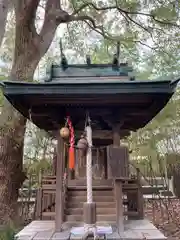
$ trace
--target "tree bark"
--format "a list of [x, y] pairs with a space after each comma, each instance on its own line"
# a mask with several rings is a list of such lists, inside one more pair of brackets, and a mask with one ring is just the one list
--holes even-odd
[[[36, 11], [40, 0], [14, 0], [13, 2], [15, 10], [16, 20], [16, 26], [15, 47], [13, 64], [10, 76], [10, 80], [14, 81], [32, 81], [35, 70], [41, 58], [47, 51], [53, 39], [57, 26], [61, 23], [59, 19], [57, 23], [57, 15], [52, 13], [57, 11], [56, 10], [59, 5], [59, 0], [47, 0], [47, 3], [45, 11], [45, 20], [40, 34], [37, 34], [34, 23]], [[23, 171], [23, 157], [24, 137], [26, 124], [26, 120], [20, 113], [16, 111], [10, 103], [5, 98], [0, 117], [0, 126], [1, 130], [0, 145], [0, 224], [6, 223], [13, 220], [17, 223], [16, 215], [17, 217], [17, 207], [18, 191], [26, 177]], [[63, 17], [69, 15], [65, 11]]]
[[180, 189], [179, 185], [180, 173], [180, 164], [178, 163], [174, 165], [172, 170], [173, 182], [174, 192], [176, 197], [180, 198]]
[[0, 156], [0, 224], [6, 223], [10, 221], [11, 219], [15, 219], [17, 207], [18, 190], [25, 179], [25, 176], [22, 171], [22, 165], [23, 143], [23, 138], [25, 130], [25, 119], [13, 108], [9, 102], [5, 99], [1, 116], [0, 117], [1, 134], [0, 143], [1, 147]]
[[10, 0], [0, 0], [0, 46], [1, 46], [3, 38], [4, 38], [5, 28], [6, 27], [7, 15], [8, 13]]
[[[17, 212], [18, 208], [17, 202], [18, 196], [18, 191], [24, 181], [26, 177], [23, 171], [23, 159], [24, 137], [26, 125], [26, 119], [17, 111], [13, 107], [8, 101], [7, 99], [4, 99], [2, 110], [0, 117], [1, 136], [0, 141], [1, 141], [0, 162], [0, 224], [3, 224], [12, 221], [12, 220], [17, 223], [19, 219], [17, 218], [18, 214]], [[30, 61], [26, 52], [25, 54], [21, 54], [17, 57], [14, 58], [14, 62], [10, 76], [10, 80], [17, 80], [19, 81], [29, 79], [33, 80], [33, 75], [36, 68], [37, 57], [35, 55], [33, 60]], [[28, 49], [33, 50], [32, 47]], [[24, 64], [24, 68], [22, 67]], [[20, 44], [23, 45], [23, 43]]]
[[[7, 99], [4, 99], [2, 110], [0, 117], [1, 136], [0, 141], [1, 145], [0, 158], [0, 224], [6, 223], [13, 220], [17, 221], [16, 216], [18, 216], [17, 212], [18, 208], [17, 207], [18, 191], [26, 177], [23, 171], [23, 159], [24, 137], [26, 125], [26, 119], [18, 112], [12, 106]], [[20, 55], [18, 59], [14, 61], [13, 67], [11, 73], [10, 80], [19, 80], [33, 79], [33, 75], [36, 68], [36, 63], [38, 63], [38, 59], [35, 55], [34, 58], [31, 62], [25, 53], [24, 55]], [[23, 64], [26, 67], [23, 69]], [[29, 50], [33, 50], [31, 47]], [[29, 66], [29, 69], [26, 68]]]

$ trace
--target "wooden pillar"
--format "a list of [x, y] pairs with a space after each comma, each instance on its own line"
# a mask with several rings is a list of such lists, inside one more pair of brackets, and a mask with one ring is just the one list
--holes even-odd
[[114, 126], [112, 130], [113, 130], [113, 146], [115, 147], [119, 147], [120, 145], [120, 133], [119, 135], [120, 129], [120, 125], [118, 124]]
[[116, 220], [118, 231], [119, 233], [124, 231], [124, 225], [123, 208], [123, 199], [122, 195], [123, 197], [122, 187], [122, 183], [121, 179], [116, 179], [115, 182], [115, 189], [116, 205]]
[[43, 194], [43, 192], [42, 187], [37, 190], [36, 199], [36, 208], [35, 206], [36, 212], [36, 220], [42, 220], [42, 204], [43, 198], [42, 200]]
[[53, 159], [53, 165], [52, 172], [53, 170], [53, 175], [56, 175], [57, 163], [57, 150], [58, 149], [54, 148]]
[[[121, 125], [118, 124], [114, 125], [112, 129], [113, 139], [113, 147], [119, 147], [120, 145], [120, 133], [119, 135], [120, 130], [120, 126]], [[111, 170], [110, 165], [111, 164], [107, 163], [107, 175], [109, 179], [112, 179], [113, 178]]]
[[[115, 188], [116, 206], [116, 218], [117, 226], [119, 233], [123, 231], [124, 229], [124, 225], [123, 208], [123, 196], [122, 187], [122, 183], [121, 179], [117, 179], [119, 180], [115, 180]], [[113, 127], [113, 147], [119, 147], [120, 145], [120, 125], [118, 124]]]
[[107, 179], [108, 179], [108, 170], [107, 157], [107, 148], [105, 148], [103, 152], [104, 160], [104, 178]]
[[58, 133], [57, 140], [57, 161], [56, 178], [56, 197], [55, 214], [55, 231], [59, 232], [62, 230], [63, 216], [64, 215], [63, 212], [63, 175], [64, 157], [64, 144], [63, 140]]
[[144, 217], [144, 201], [141, 182], [141, 177], [139, 168], [137, 168], [137, 176], [138, 190], [137, 197], [138, 207], [138, 211], [139, 219], [143, 219]]
[[128, 212], [132, 212], [136, 213], [137, 211], [137, 215], [135, 216], [128, 216], [128, 220], [139, 220], [144, 218], [144, 201], [143, 197], [142, 188], [140, 180], [140, 173], [138, 168], [137, 170], [137, 189], [135, 190], [133, 190], [127, 193], [128, 205]]

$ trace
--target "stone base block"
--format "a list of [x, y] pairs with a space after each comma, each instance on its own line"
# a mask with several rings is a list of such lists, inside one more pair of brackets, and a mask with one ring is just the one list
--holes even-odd
[[87, 224], [95, 224], [96, 222], [96, 203], [84, 203], [83, 207], [84, 223]]

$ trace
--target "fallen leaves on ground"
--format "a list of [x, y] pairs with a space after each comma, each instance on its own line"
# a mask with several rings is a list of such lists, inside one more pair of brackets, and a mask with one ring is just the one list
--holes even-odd
[[155, 226], [162, 232], [163, 232], [166, 237], [168, 237], [168, 240], [180, 240], [180, 199], [170, 199], [172, 198], [167, 199], [159, 198], [161, 199], [150, 200], [146, 200], [145, 205], [145, 216], [151, 221], [152, 221]]

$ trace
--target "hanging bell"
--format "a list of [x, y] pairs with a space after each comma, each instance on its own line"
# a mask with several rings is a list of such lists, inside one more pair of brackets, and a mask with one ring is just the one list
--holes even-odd
[[88, 147], [88, 143], [86, 138], [82, 135], [80, 139], [77, 144], [77, 147], [78, 149], [81, 153], [81, 155], [86, 155], [86, 154]]
[[69, 128], [65, 127], [64, 127], [60, 129], [60, 136], [64, 139], [65, 139], [69, 138], [70, 132], [69, 133]]

